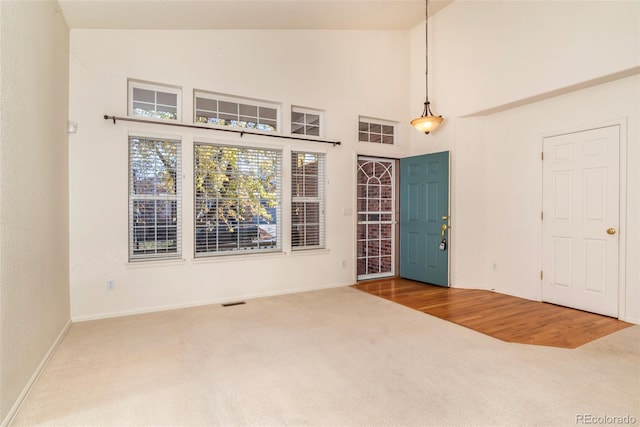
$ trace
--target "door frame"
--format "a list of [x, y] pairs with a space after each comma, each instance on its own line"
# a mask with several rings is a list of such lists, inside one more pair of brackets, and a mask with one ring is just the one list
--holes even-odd
[[[620, 118], [596, 124], [580, 126], [556, 131], [544, 132], [539, 135], [539, 143], [540, 153], [542, 153], [544, 148], [544, 141], [546, 138], [576, 133], [614, 126], [619, 126], [619, 216], [618, 263], [618, 319], [622, 320], [626, 320], [626, 273], [627, 255], [626, 251], [627, 231], [627, 167], [628, 163], [627, 148], [627, 117]], [[544, 191], [543, 176], [543, 161], [540, 157], [540, 191], [539, 195], [540, 211], [543, 212], [543, 195]], [[543, 222], [541, 218], [540, 225], [540, 242], [539, 259], [540, 271], [543, 271], [542, 265], [544, 243]], [[543, 281], [541, 276], [539, 288], [541, 302], [543, 294]]]
[[[451, 227], [452, 191], [452, 160], [453, 156], [451, 150], [440, 151], [427, 153], [410, 156], [399, 159], [399, 164], [403, 160], [418, 157], [424, 157], [444, 154], [447, 153], [447, 188], [446, 192], [447, 196], [446, 219], [442, 219], [446, 225], [445, 237], [447, 242], [446, 269], [446, 284], [437, 284], [437, 286], [451, 287], [452, 283], [451, 277], [452, 253], [450, 244], [452, 240], [451, 235]], [[399, 192], [398, 202], [401, 210], [402, 203], [401, 198], [401, 194], [403, 190], [402, 175], [402, 170], [399, 170], [398, 177], [400, 181], [398, 184]], [[398, 211], [398, 219], [399, 229], [398, 241], [401, 245], [402, 235], [402, 212]], [[398, 257], [398, 262], [401, 263], [401, 255], [399, 250]], [[400, 264], [398, 272], [399, 277], [404, 277], [400, 275]]]
[[357, 203], [358, 171], [358, 161], [362, 158], [375, 161], [385, 161], [393, 163], [393, 225], [393, 229], [392, 266], [393, 272], [389, 275], [380, 276], [379, 278], [392, 278], [398, 276], [399, 268], [399, 221], [398, 217], [399, 213], [399, 158], [391, 156], [376, 155], [366, 154], [355, 152], [353, 169], [354, 173], [353, 178], [354, 179], [352, 212], [354, 213], [354, 241], [352, 258], [354, 261], [353, 276], [356, 283], [360, 280], [375, 280], [379, 277], [374, 277], [362, 279], [358, 279], [358, 257], [357, 253], [358, 231], [358, 207]]

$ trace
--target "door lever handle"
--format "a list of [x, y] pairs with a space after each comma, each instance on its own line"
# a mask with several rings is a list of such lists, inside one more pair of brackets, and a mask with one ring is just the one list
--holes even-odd
[[445, 237], [445, 233], [448, 228], [447, 224], [442, 224], [441, 231], [442, 238], [444, 241]]

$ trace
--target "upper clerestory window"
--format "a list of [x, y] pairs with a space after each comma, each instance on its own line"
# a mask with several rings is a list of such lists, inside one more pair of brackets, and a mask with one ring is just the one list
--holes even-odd
[[279, 104], [246, 98], [234, 97], [221, 94], [198, 91], [194, 91], [194, 123], [207, 124], [269, 132], [277, 132], [278, 128], [280, 108]]
[[319, 137], [323, 136], [322, 127], [323, 112], [319, 110], [310, 109], [296, 106], [292, 106], [291, 115], [291, 133], [296, 134]]
[[389, 121], [382, 120], [363, 117], [360, 117], [359, 122], [359, 141], [373, 143], [395, 145], [396, 123]]
[[133, 116], [156, 119], [181, 120], [181, 89], [177, 87], [133, 80], [128, 80], [128, 115]]

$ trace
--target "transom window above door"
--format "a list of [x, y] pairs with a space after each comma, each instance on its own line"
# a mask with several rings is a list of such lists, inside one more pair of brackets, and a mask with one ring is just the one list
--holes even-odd
[[359, 135], [358, 140], [361, 142], [367, 142], [372, 143], [393, 145], [395, 144], [396, 128], [396, 124], [395, 122], [363, 117], [359, 117]]

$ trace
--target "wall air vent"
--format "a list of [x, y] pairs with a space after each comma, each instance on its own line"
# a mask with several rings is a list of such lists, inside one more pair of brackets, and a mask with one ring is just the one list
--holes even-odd
[[227, 307], [240, 305], [247, 304], [243, 301], [238, 301], [236, 302], [232, 302], [220, 304], [223, 306], [221, 307]]

